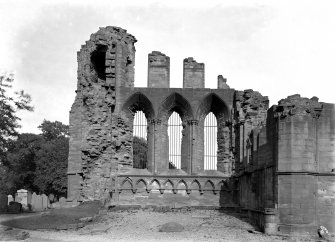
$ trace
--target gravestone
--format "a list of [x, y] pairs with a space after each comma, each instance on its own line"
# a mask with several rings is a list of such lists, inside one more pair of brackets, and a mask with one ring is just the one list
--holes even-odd
[[29, 191], [28, 190], [27, 197], [27, 201], [28, 207], [31, 207], [32, 201], [32, 193]]
[[8, 202], [8, 198], [7, 195], [3, 194], [0, 194], [0, 212], [2, 212], [6, 211], [7, 206]]
[[7, 205], [9, 205], [10, 202], [14, 201], [13, 196], [12, 195], [8, 195], [7, 197], [8, 201]]
[[15, 201], [21, 203], [23, 208], [26, 209], [28, 208], [28, 191], [24, 189], [21, 189], [17, 191], [17, 199], [16, 197]]
[[33, 193], [32, 196], [32, 210], [35, 211], [39, 211], [43, 210], [43, 201], [41, 196], [36, 194], [37, 193]]
[[60, 206], [63, 207], [66, 205], [66, 198], [62, 197], [59, 199]]
[[42, 201], [42, 206], [43, 210], [47, 209], [49, 205], [49, 201], [48, 197], [44, 194], [41, 195]]

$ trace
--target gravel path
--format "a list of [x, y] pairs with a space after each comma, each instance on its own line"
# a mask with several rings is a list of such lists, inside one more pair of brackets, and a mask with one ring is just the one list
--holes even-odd
[[[156, 212], [148, 210], [128, 210], [111, 212], [106, 215], [101, 217], [96, 223], [89, 223], [84, 227], [78, 230], [50, 231], [35, 231], [29, 230], [30, 238], [25, 240], [34, 242], [71, 241], [128, 241], [126, 242], [135, 241], [241, 241], [245, 242], [256, 241], [314, 241], [300, 238], [288, 238], [280, 236], [269, 236], [255, 232], [251, 233], [247, 231], [255, 231], [253, 227], [242, 217], [213, 210], [172, 211], [166, 212]], [[184, 231], [175, 233], [159, 232], [159, 228], [164, 224], [169, 222], [176, 222], [184, 226]]]

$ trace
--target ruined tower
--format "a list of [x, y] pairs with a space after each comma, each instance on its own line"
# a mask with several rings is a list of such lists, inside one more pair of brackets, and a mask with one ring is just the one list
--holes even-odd
[[[110, 177], [111, 164], [111, 158], [114, 154], [115, 148], [111, 138], [112, 120], [112, 113], [115, 108], [116, 97], [118, 90], [121, 86], [130, 87], [134, 87], [135, 44], [136, 39], [122, 28], [112, 27], [108, 26], [91, 35], [90, 40], [81, 46], [81, 50], [77, 53], [78, 65], [78, 81], [75, 101], [72, 106], [70, 113], [70, 144], [68, 174], [68, 199], [80, 197], [91, 199], [102, 197], [103, 187], [107, 184]], [[81, 192], [81, 195], [76, 193]]]

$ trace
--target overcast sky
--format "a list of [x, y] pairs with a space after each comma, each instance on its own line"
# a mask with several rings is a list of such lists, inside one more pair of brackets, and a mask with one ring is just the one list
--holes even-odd
[[199, 62], [205, 63], [205, 79], [207, 88], [216, 88], [217, 75], [221, 74], [228, 79], [229, 86], [238, 90], [251, 89], [259, 91], [264, 95], [269, 96], [271, 105], [290, 95], [298, 93], [306, 97], [318, 96], [322, 102], [335, 103], [334, 87], [335, 73], [335, 1], [288, 1], [284, 0], [244, 1], [183, 1], [179, 0], [173, 1], [111, 1], [67, 1], [63, 0], [51, 1], [16, 1], [0, 0], [0, 71], [15, 72], [15, 89], [23, 89], [32, 96], [35, 112], [20, 112], [22, 132], [39, 133], [37, 127], [45, 119], [52, 121], [58, 120], [68, 125], [69, 111], [75, 97], [77, 61], [76, 55], [80, 48], [98, 28], [109, 25], [122, 27], [137, 38], [135, 68], [135, 86], [144, 87], [147, 82], [147, 54], [155, 49], [171, 57], [171, 87], [182, 87], [182, 60], [187, 57], [193, 57]]

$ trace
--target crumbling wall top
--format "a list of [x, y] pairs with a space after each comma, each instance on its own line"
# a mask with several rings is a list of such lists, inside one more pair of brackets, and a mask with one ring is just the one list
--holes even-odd
[[193, 57], [187, 57], [189, 58], [185, 58], [183, 62], [184, 63], [184, 67], [186, 68], [190, 68], [195, 69], [195, 68], [204, 69], [204, 63], [198, 63], [196, 60], [195, 61]]
[[319, 116], [321, 111], [322, 111], [322, 103], [319, 102], [317, 97], [308, 98], [302, 97], [298, 94], [293, 95], [289, 96], [288, 97], [279, 101], [277, 106], [274, 107], [276, 114], [282, 118], [286, 117], [288, 115], [306, 115], [310, 114], [314, 117]]
[[158, 51], [152, 51], [148, 56], [149, 65], [157, 66], [160, 65], [169, 65], [170, 58], [163, 53]]
[[106, 27], [100, 27], [99, 30], [95, 33], [91, 34], [90, 39], [90, 41], [97, 42], [99, 42], [96, 44], [108, 44], [103, 42], [113, 39], [120, 40], [118, 41], [122, 40], [128, 43], [136, 43], [137, 41], [135, 37], [127, 32], [128, 31], [119, 27], [112, 26], [108, 26]]

